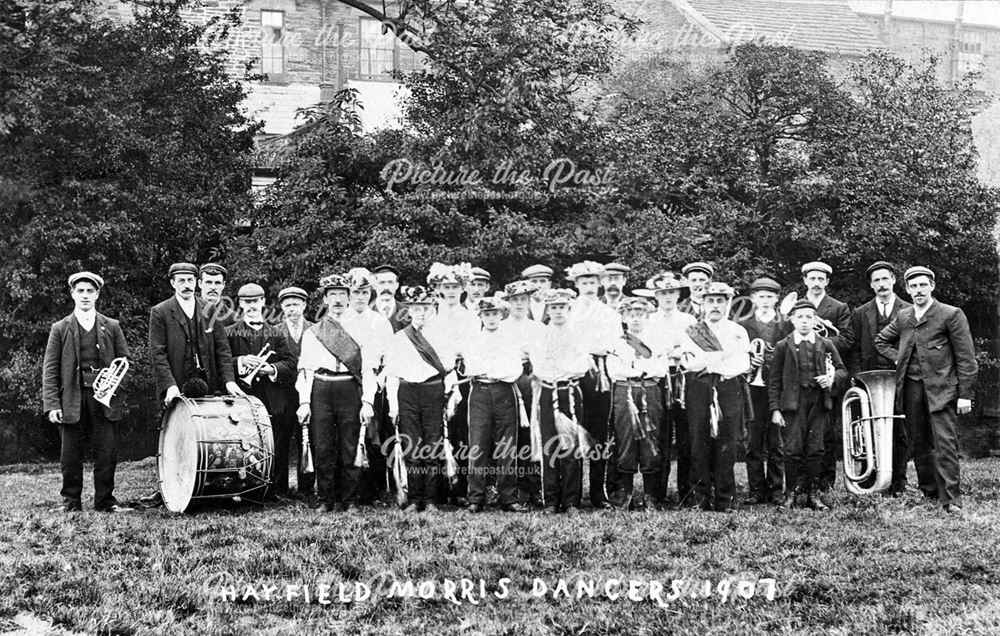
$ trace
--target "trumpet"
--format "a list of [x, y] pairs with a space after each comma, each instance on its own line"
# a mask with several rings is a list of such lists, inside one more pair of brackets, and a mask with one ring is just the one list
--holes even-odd
[[[763, 357], [767, 351], [768, 345], [762, 338], [755, 338], [750, 343], [751, 353], [755, 356]], [[762, 362], [757, 368], [749, 384], [752, 386], [765, 387], [766, 383], [763, 376], [763, 370], [764, 366]]]
[[241, 376], [241, 380], [248, 385], [252, 385], [252, 383], [257, 374], [264, 365], [273, 352], [270, 347], [270, 343], [266, 343], [257, 355], [258, 358], [261, 358], [261, 362], [253, 365], [253, 368], [243, 376]]
[[[842, 404], [842, 429], [844, 440], [843, 453], [845, 484], [848, 491], [858, 495], [871, 494], [883, 491], [890, 486], [892, 475], [892, 441], [894, 420], [905, 416], [894, 415], [895, 379], [893, 370], [860, 372], [856, 377], [857, 386], [851, 388], [845, 393]], [[857, 406], [857, 418], [853, 413]]]
[[130, 365], [126, 357], [120, 357], [112, 360], [108, 367], [100, 370], [95, 378], [93, 385], [94, 399], [105, 406], [109, 408], [112, 397], [127, 373]]

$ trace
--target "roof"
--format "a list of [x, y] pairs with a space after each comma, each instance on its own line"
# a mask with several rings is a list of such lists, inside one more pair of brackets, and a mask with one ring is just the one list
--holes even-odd
[[796, 48], [858, 57], [871, 49], [884, 49], [885, 47], [868, 21], [854, 13], [845, 2], [826, 2], [814, 0], [672, 0], [680, 12], [708, 21], [723, 35], [728, 44], [735, 44], [761, 37], [774, 44], [782, 44]]

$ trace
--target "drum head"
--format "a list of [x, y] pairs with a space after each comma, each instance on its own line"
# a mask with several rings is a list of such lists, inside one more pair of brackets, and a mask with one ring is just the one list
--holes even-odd
[[192, 409], [187, 403], [180, 401], [165, 415], [159, 441], [159, 469], [162, 495], [166, 509], [175, 512], [184, 512], [190, 503], [194, 490], [197, 476], [198, 446], [198, 427]]

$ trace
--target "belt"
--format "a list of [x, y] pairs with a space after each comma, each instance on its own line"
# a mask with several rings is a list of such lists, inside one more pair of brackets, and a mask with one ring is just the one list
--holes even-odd
[[483, 377], [473, 377], [471, 381], [475, 384], [483, 385], [504, 384], [512, 384], [512, 383], [500, 380]]
[[567, 380], [562, 380], [555, 382], [541, 381], [541, 387], [555, 390], [571, 388], [579, 386], [579, 379], [571, 379]]
[[349, 373], [322, 373], [318, 371], [314, 373], [314, 378], [318, 380], [330, 382], [355, 379], [353, 375]]
[[400, 379], [400, 384], [410, 386], [417, 386], [432, 385], [444, 382], [442, 376], [439, 374], [420, 382], [411, 382], [404, 380]]
[[648, 377], [644, 378], [632, 378], [625, 380], [615, 380], [615, 386], [626, 387], [631, 386], [636, 387], [634, 386], [648, 387], [657, 386], [660, 380], [659, 378], [651, 378]]

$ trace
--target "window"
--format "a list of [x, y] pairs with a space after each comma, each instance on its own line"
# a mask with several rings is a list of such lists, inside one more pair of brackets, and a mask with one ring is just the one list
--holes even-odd
[[359, 18], [359, 73], [361, 79], [377, 79], [386, 80], [391, 79], [390, 75], [393, 70], [410, 71], [420, 67], [420, 63], [414, 52], [401, 42], [389, 31], [383, 34], [381, 21], [369, 18]]
[[261, 10], [261, 73], [269, 75], [281, 75], [284, 71], [284, 51], [282, 46], [284, 13], [281, 11]]
[[958, 72], [960, 76], [979, 69], [983, 61], [983, 56], [982, 52], [983, 44], [983, 36], [982, 32], [974, 31], [962, 31], [960, 40], [958, 57]]

